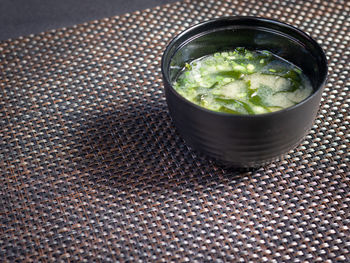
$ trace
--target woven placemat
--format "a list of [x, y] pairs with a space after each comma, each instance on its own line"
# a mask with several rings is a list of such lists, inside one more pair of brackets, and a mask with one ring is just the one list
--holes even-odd
[[[132, 262], [350, 262], [350, 195], [349, 146], [350, 62], [349, 55], [350, 1], [258, 1], [250, 0], [210, 1], [186, 1], [26, 37], [0, 43], [0, 261], [45, 262], [49, 261]], [[174, 35], [194, 23], [225, 15], [254, 15], [277, 19], [294, 25], [307, 32], [319, 42], [326, 51], [329, 62], [329, 76], [317, 120], [302, 144], [289, 153], [285, 160], [273, 163], [255, 171], [240, 173], [226, 170], [198, 155], [186, 146], [171, 122], [166, 105], [160, 71], [160, 59], [166, 45]]]

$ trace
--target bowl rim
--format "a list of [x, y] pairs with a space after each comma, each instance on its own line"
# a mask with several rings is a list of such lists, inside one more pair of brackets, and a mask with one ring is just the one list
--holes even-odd
[[[276, 115], [291, 111], [302, 106], [315, 97], [318, 93], [322, 92], [328, 77], [328, 64], [325, 52], [315, 39], [300, 29], [294, 26], [278, 20], [263, 17], [253, 16], [224, 16], [207, 20], [195, 24], [183, 30], [170, 40], [163, 53], [161, 60], [161, 71], [164, 79], [167, 83], [169, 87], [177, 97], [194, 107], [200, 110], [216, 115], [233, 118], [257, 118]], [[169, 75], [164, 72], [169, 69], [169, 66], [165, 64], [165, 59], [174, 45], [185, 35], [201, 27], [220, 21], [237, 21], [239, 20], [246, 20], [263, 22], [276, 25], [296, 33], [312, 44], [318, 50], [321, 57], [321, 63], [324, 68], [324, 73], [319, 86], [314, 90], [312, 94], [303, 100], [292, 106], [273, 112], [254, 114], [244, 114], [240, 115], [236, 114], [214, 111], [200, 106], [183, 97], [174, 88], [169, 78]], [[204, 32], [195, 34], [195, 35], [188, 38], [180, 44], [178, 48], [173, 52], [172, 57], [182, 47], [194, 39], [206, 33], [204, 29]], [[270, 30], [282, 33], [287, 36], [293, 37], [284, 32], [281, 32], [275, 29]], [[207, 30], [208, 34], [214, 30]]]

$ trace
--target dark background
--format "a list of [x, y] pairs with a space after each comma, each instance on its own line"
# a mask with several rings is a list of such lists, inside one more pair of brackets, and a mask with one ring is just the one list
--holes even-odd
[[109, 17], [135, 11], [153, 7], [174, 2], [178, 0], [0, 0], [0, 40], [5, 40], [9, 38], [16, 38], [20, 36], [25, 36], [33, 33], [35, 34], [52, 29], [64, 27], [106, 17]]

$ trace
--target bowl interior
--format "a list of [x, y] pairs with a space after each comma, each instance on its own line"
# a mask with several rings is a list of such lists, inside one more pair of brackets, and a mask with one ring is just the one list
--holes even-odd
[[280, 22], [260, 18], [242, 17], [231, 17], [233, 18], [218, 19], [200, 24], [189, 29], [178, 35], [168, 47], [165, 53], [165, 60], [163, 66], [169, 65], [163, 72], [170, 83], [174, 81], [186, 63], [193, 60], [219, 51], [232, 50], [237, 47], [243, 47], [253, 50], [267, 50], [291, 62], [301, 68], [308, 77], [313, 85], [314, 91], [321, 87], [325, 80], [327, 69], [326, 67], [327, 63], [323, 52], [316, 42], [303, 32], [293, 27]]

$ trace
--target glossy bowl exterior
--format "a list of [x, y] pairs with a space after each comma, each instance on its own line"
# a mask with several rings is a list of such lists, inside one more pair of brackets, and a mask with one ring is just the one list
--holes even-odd
[[[208, 21], [194, 26], [181, 33], [172, 40], [164, 52], [162, 59], [162, 71], [166, 97], [170, 114], [178, 130], [188, 145], [225, 165], [236, 167], [257, 167], [277, 159], [300, 143], [312, 125], [319, 107], [322, 92], [327, 76], [327, 63], [325, 55], [320, 46], [311, 38], [301, 31], [289, 25], [277, 21], [254, 17], [226, 17]], [[290, 108], [271, 113], [256, 115], [236, 115], [211, 111], [198, 106], [184, 98], [175, 91], [171, 84], [175, 79], [186, 62], [212, 53], [236, 48], [234, 47], [245, 47], [249, 49], [268, 50], [300, 67], [310, 79], [313, 86], [313, 94], [302, 102]]]

